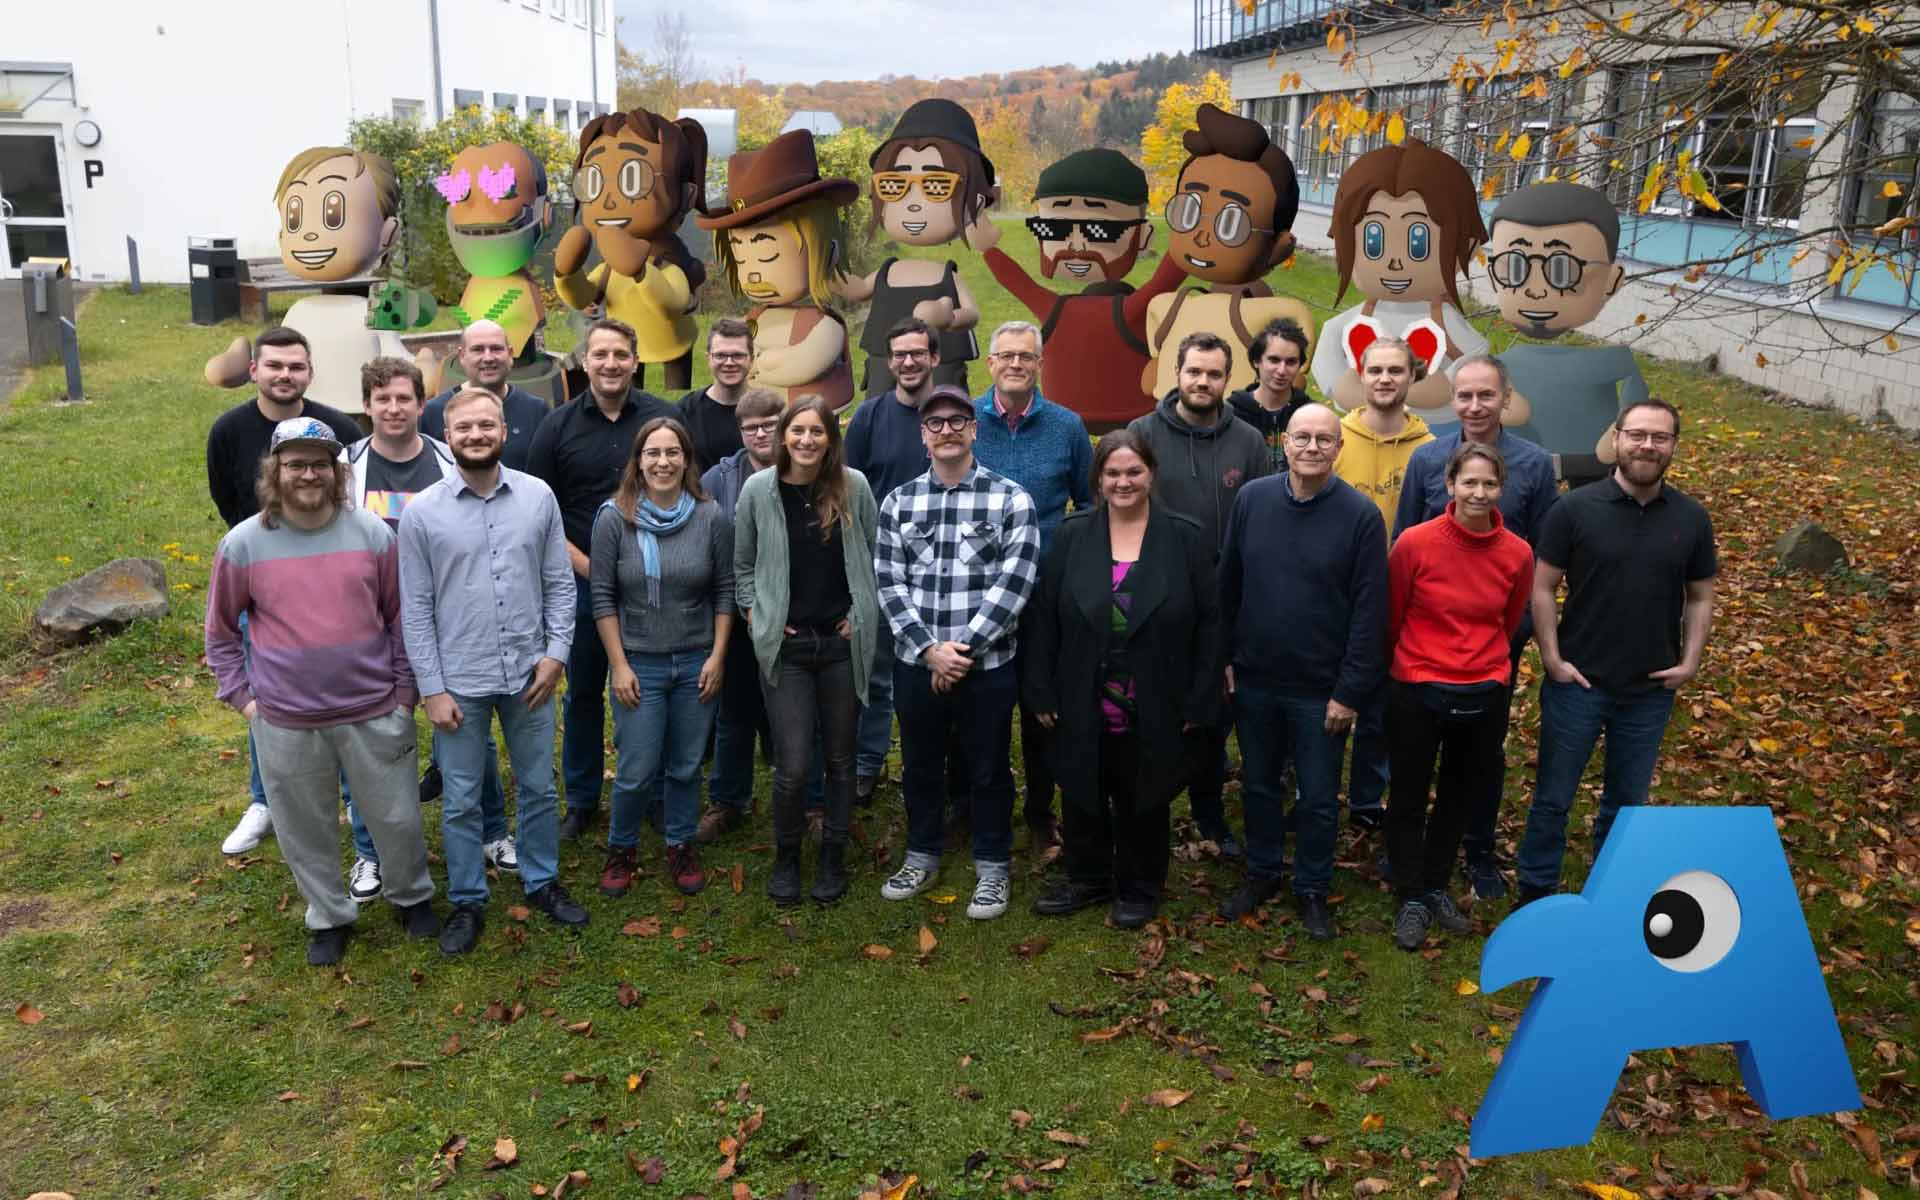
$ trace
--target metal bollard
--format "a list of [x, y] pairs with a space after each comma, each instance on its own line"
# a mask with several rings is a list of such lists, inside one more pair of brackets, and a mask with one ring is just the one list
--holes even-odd
[[63, 316], [60, 318], [62, 349], [65, 367], [67, 390], [63, 403], [76, 404], [84, 402], [77, 332], [74, 322]]
[[138, 295], [142, 293], [142, 289], [137, 242], [130, 235], [126, 238], [129, 266], [129, 290], [131, 294]]

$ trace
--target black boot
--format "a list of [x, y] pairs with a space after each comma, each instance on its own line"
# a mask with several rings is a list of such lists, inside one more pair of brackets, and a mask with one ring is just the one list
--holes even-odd
[[811, 899], [820, 904], [831, 904], [840, 900], [849, 888], [844, 862], [846, 846], [844, 842], [823, 842], [819, 853], [815, 882], [810, 891]]
[[800, 871], [800, 849], [797, 844], [776, 846], [775, 863], [767, 884], [767, 896], [778, 906], [785, 907], [797, 904], [800, 899], [801, 884]]

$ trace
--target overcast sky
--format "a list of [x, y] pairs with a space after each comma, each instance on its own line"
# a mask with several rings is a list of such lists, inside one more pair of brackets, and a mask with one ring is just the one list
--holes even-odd
[[904, 0], [703, 0], [694, 4], [665, 0], [615, 0], [623, 42], [644, 50], [659, 12], [678, 9], [687, 19], [694, 54], [709, 75], [744, 64], [749, 75], [772, 84], [874, 79], [881, 75], [960, 76], [1067, 63], [1088, 67], [1097, 62], [1192, 50], [1192, 0], [1061, 0], [1047, 5], [1031, 0], [967, 0], [945, 4], [909, 3]]

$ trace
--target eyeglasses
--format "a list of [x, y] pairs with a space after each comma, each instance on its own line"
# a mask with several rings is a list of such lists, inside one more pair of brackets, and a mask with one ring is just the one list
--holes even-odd
[[1070, 239], [1076, 228], [1088, 243], [1110, 244], [1119, 241], [1130, 229], [1147, 223], [1142, 219], [1086, 219], [1036, 216], [1027, 219], [1025, 223], [1030, 232], [1041, 241], [1065, 241]]
[[1019, 351], [1000, 352], [994, 351], [989, 354], [991, 359], [1005, 363], [1030, 366], [1040, 361], [1040, 355], [1031, 352]]
[[928, 201], [936, 203], [944, 202], [951, 198], [963, 177], [958, 173], [945, 171], [908, 172], [900, 171], [876, 172], [872, 177], [874, 193], [884, 202], [902, 201], [916, 186]]
[[960, 432], [972, 424], [976, 418], [966, 415], [954, 415], [950, 416], [934, 416], [923, 418], [921, 422], [923, 428], [929, 433], [938, 434], [949, 432]]
[[930, 351], [923, 349], [918, 350], [890, 351], [888, 356], [891, 361], [908, 362], [926, 360], [930, 359]]
[[778, 426], [778, 419], [740, 425], [740, 431], [744, 437], [769, 437], [774, 435]]
[[729, 352], [709, 352], [710, 361], [724, 363], [737, 363], [749, 361], [751, 355], [744, 352]]
[[1543, 276], [1549, 286], [1564, 291], [1577, 288], [1582, 278], [1584, 265], [1603, 265], [1593, 260], [1584, 260], [1562, 250], [1547, 254], [1529, 254], [1520, 250], [1507, 250], [1492, 256], [1488, 264], [1490, 278], [1500, 286], [1516, 290], [1528, 281], [1535, 263], [1543, 264]]
[[[1255, 227], [1246, 208], [1234, 203], [1227, 203], [1215, 216], [1212, 227], [1214, 236], [1222, 245], [1237, 246], [1247, 242], [1253, 234], [1273, 234], [1274, 230]], [[1176, 232], [1187, 233], [1199, 227], [1204, 213], [1204, 206], [1198, 194], [1191, 192], [1181, 192], [1169, 199], [1165, 215], [1170, 227]]]
[[1339, 445], [1340, 437], [1334, 434], [1314, 434], [1302, 432], [1287, 435], [1288, 442], [1296, 448], [1303, 449], [1316, 446], [1325, 449], [1329, 449]]
[[1618, 431], [1619, 435], [1630, 444], [1636, 445], [1649, 444], [1656, 446], [1668, 446], [1676, 442], [1678, 436], [1673, 433], [1640, 429], [1623, 429]]
[[[642, 159], [632, 158], [622, 163], [617, 172], [616, 182], [621, 194], [630, 199], [639, 199], [649, 194], [653, 188], [657, 174], [652, 164]], [[574, 192], [576, 199], [583, 201], [597, 200], [604, 190], [605, 182], [601, 167], [595, 164], [583, 167], [574, 175]]]
[[326, 459], [317, 461], [297, 460], [281, 460], [280, 467], [288, 473], [297, 476], [326, 474], [332, 471], [334, 460]]

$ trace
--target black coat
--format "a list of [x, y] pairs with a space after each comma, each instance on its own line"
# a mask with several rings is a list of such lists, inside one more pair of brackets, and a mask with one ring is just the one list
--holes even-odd
[[[1183, 725], [1214, 725], [1223, 720], [1224, 645], [1213, 553], [1198, 522], [1156, 503], [1151, 509], [1139, 559], [1127, 577], [1132, 603], [1126, 647], [1135, 685], [1140, 777], [1135, 796], [1139, 809], [1169, 802], [1185, 783], [1189, 757]], [[1103, 506], [1070, 514], [1056, 530], [1022, 629], [1022, 703], [1030, 713], [1055, 712], [1054, 766], [1065, 804], [1098, 806], [1099, 748], [1106, 721], [1099, 701], [1102, 667], [1111, 637], [1111, 558], [1107, 509]]]

